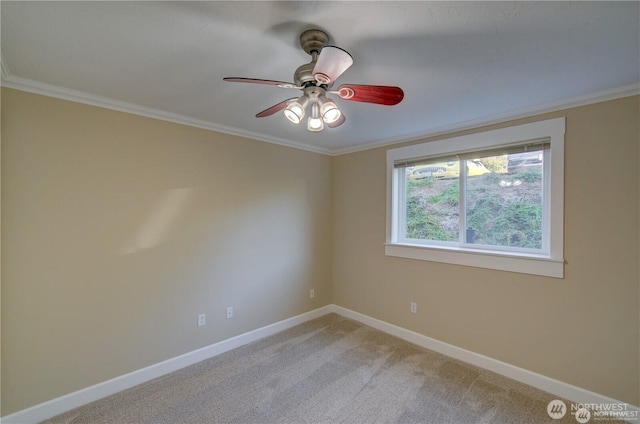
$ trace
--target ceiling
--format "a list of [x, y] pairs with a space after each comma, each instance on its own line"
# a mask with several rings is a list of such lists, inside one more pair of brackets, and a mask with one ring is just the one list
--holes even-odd
[[[319, 1], [111, 2], [1, 2], [2, 85], [63, 98], [329, 154], [339, 154], [495, 122], [529, 114], [639, 93], [640, 45], [640, 2], [524, 2]], [[294, 70], [311, 59], [300, 47], [298, 38], [303, 29], [318, 28], [328, 32], [332, 44], [348, 50], [355, 62], [336, 83], [400, 86], [406, 98], [394, 107], [336, 99], [347, 119], [343, 126], [314, 133], [287, 121], [282, 113], [259, 119], [254, 114], [301, 92], [272, 86], [223, 82], [226, 76], [292, 81]]]

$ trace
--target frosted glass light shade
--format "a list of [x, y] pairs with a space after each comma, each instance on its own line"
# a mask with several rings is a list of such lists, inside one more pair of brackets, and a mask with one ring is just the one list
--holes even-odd
[[300, 123], [303, 118], [305, 114], [305, 109], [309, 103], [309, 99], [306, 95], [302, 95], [299, 99], [295, 101], [290, 103], [284, 110], [285, 115], [291, 122], [296, 124]]
[[285, 108], [284, 113], [287, 118], [293, 123], [297, 124], [301, 121], [304, 116], [304, 108], [297, 102], [293, 102]]
[[321, 113], [323, 120], [327, 123], [333, 123], [337, 121], [341, 116], [341, 112], [338, 108], [334, 102], [328, 101], [323, 104], [321, 108]]
[[308, 121], [307, 128], [310, 131], [322, 131], [324, 128], [324, 124], [322, 119], [321, 118], [317, 118], [309, 117]]
[[311, 107], [311, 117], [309, 117], [307, 125], [307, 129], [310, 131], [321, 131], [324, 129], [324, 125], [323, 121], [320, 116], [320, 108], [318, 103], [313, 103]]

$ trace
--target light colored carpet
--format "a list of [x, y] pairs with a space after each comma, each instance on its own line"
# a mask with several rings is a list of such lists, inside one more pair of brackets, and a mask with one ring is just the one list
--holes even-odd
[[322, 423], [540, 423], [577, 422], [569, 413], [561, 420], [552, 420], [547, 413], [547, 404], [556, 397], [512, 380], [416, 346], [335, 314], [330, 314], [261, 340], [57, 416], [45, 423]]

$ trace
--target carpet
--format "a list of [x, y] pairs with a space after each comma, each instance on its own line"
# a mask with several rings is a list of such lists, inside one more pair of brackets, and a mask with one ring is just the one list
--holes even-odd
[[173, 423], [439, 423], [576, 423], [575, 417], [568, 413], [560, 420], [551, 419], [547, 412], [547, 404], [557, 397], [494, 373], [417, 346], [336, 314], [330, 314], [287, 330], [67, 412], [44, 422], [49, 424], [94, 423]]

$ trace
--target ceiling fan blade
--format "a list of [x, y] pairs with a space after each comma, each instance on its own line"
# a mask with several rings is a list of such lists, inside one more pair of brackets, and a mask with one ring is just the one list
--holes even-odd
[[268, 85], [272, 85], [284, 88], [299, 88], [295, 84], [287, 82], [259, 79], [248, 78], [236, 77], [227, 77], [222, 80], [229, 82], [233, 82], [250, 83]]
[[326, 125], [331, 128], [335, 128], [343, 124], [346, 120], [344, 113], [341, 113], [341, 115], [339, 119], [332, 123], [327, 123]]
[[402, 101], [404, 94], [403, 90], [399, 87], [387, 86], [361, 85], [349, 84], [343, 84], [338, 87], [337, 93], [340, 98], [351, 101], [372, 103], [384, 105], [395, 105]]
[[295, 98], [292, 98], [285, 100], [255, 115], [258, 118], [270, 116], [285, 108], [289, 103], [297, 99]]
[[333, 46], [327, 46], [322, 49], [312, 72], [312, 76], [321, 84], [329, 84], [333, 82], [353, 64], [353, 59], [351, 55], [343, 49]]

